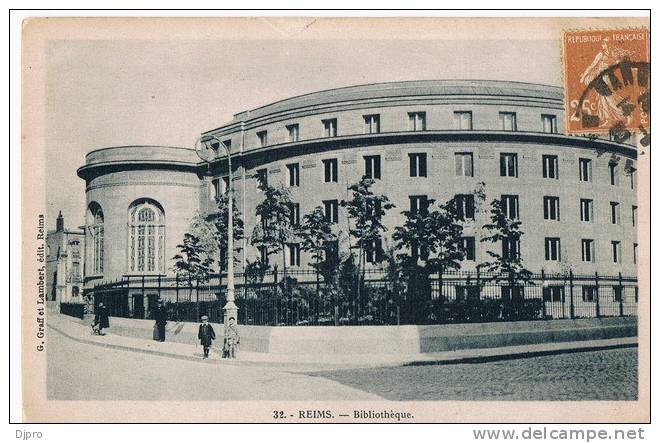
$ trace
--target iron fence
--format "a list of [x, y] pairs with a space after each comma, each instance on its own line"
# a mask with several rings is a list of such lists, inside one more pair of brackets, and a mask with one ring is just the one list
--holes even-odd
[[[255, 325], [366, 325], [428, 324], [577, 318], [586, 317], [629, 316], [637, 314], [638, 289], [636, 277], [562, 274], [534, 274], [526, 281], [510, 281], [497, 275], [463, 271], [431, 275], [420, 274], [406, 279], [392, 276], [383, 270], [371, 269], [354, 278], [343, 279], [337, 276], [327, 281], [313, 270], [269, 271], [257, 276], [240, 273], [235, 274], [235, 301], [239, 309], [239, 323]], [[99, 284], [87, 290], [85, 295], [92, 297], [96, 306], [102, 300], [114, 317], [152, 318], [151, 311], [159, 299], [164, 301], [170, 319], [181, 321], [198, 321], [201, 315], [208, 315], [211, 322], [222, 322], [224, 306], [226, 302], [226, 275], [214, 275], [207, 281], [188, 281], [173, 277], [126, 277], [121, 280]]]

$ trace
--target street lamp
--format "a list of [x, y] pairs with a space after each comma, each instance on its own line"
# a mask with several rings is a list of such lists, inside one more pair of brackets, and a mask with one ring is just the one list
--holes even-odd
[[219, 139], [212, 135], [205, 135], [198, 139], [195, 144], [195, 150], [198, 156], [209, 165], [215, 160], [219, 158], [218, 150], [221, 146], [224, 150], [227, 158], [228, 168], [228, 220], [227, 232], [228, 266], [227, 294], [226, 301], [224, 308], [224, 324], [227, 325], [229, 318], [234, 317], [237, 321], [238, 315], [238, 308], [235, 302], [234, 273], [234, 255], [233, 236], [234, 232], [233, 221], [233, 199], [231, 155], [230, 149]]

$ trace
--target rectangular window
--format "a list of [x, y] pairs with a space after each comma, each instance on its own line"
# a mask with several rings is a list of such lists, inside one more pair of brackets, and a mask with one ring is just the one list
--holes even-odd
[[514, 220], [519, 219], [519, 199], [517, 195], [501, 195], [501, 205], [503, 213], [510, 219]]
[[256, 133], [257, 137], [258, 137], [260, 146], [263, 147], [267, 146], [268, 142], [267, 131], [261, 131]]
[[299, 178], [300, 169], [298, 163], [295, 163], [291, 164], [287, 164], [286, 166], [288, 171], [289, 181], [289, 186], [292, 187], [297, 187], [300, 185]]
[[289, 203], [289, 222], [291, 226], [299, 226], [300, 224], [300, 204], [298, 203]]
[[221, 184], [220, 186], [221, 180], [218, 178], [212, 180], [213, 195], [213, 199], [217, 200], [218, 199], [220, 198], [222, 192], [221, 189]]
[[580, 158], [579, 161], [579, 173], [580, 181], [588, 182], [592, 181], [592, 168], [590, 159]]
[[323, 159], [324, 169], [324, 181], [327, 183], [334, 182], [334, 183], [338, 182], [338, 159]]
[[232, 143], [231, 139], [226, 139], [228, 140], [224, 140], [223, 142], [227, 149], [227, 151], [228, 149], [231, 153]]
[[365, 125], [364, 128], [364, 133], [367, 134], [380, 133], [380, 114], [374, 114], [370, 115], [363, 115]]
[[268, 258], [267, 247], [265, 246], [259, 246], [258, 248], [260, 255], [260, 261], [263, 265], [267, 265], [269, 261]]
[[322, 120], [324, 131], [324, 137], [336, 137], [337, 135], [337, 119], [325, 119], [327, 120]]
[[323, 202], [324, 208], [324, 212], [326, 220], [330, 223], [338, 223], [338, 200], [324, 200]]
[[619, 263], [621, 260], [621, 246], [620, 241], [613, 241], [611, 242], [612, 252], [612, 259], [613, 263]]
[[595, 260], [594, 239], [582, 239], [581, 243], [582, 245], [582, 262], [594, 262]]
[[623, 301], [623, 286], [613, 286], [613, 296], [614, 302], [615, 302], [619, 303]]
[[519, 257], [520, 251], [520, 244], [519, 240], [515, 239], [507, 238], [502, 238], [502, 257], [505, 259], [514, 259]]
[[264, 169], [260, 169], [256, 170], [256, 177], [258, 181], [267, 185], [268, 183], [268, 179], [267, 168], [262, 168]]
[[561, 261], [560, 244], [560, 238], [552, 237], [545, 237], [545, 261]]
[[375, 155], [371, 156], [364, 156], [365, 166], [365, 174], [364, 174], [367, 178], [374, 179], [381, 179], [381, 160], [379, 155]]
[[221, 191], [223, 194], [227, 192], [228, 191], [230, 187], [229, 176], [223, 176], [222, 179], [222, 187]]
[[619, 203], [617, 202], [610, 202], [611, 210], [611, 223], [614, 224], [618, 224], [619, 222]]
[[410, 153], [409, 156], [410, 173], [410, 177], [427, 177], [427, 153]]
[[636, 175], [636, 169], [631, 167], [629, 169], [630, 183], [630, 187], [631, 189], [635, 189]]
[[610, 181], [610, 184], [614, 186], [618, 185], [618, 165], [619, 164], [612, 162], [608, 164], [608, 165]]
[[500, 116], [501, 128], [504, 131], [517, 131], [516, 117], [516, 113], [508, 112], [500, 112], [499, 115]]
[[555, 115], [544, 114], [543, 113], [541, 117], [542, 119], [542, 126], [543, 132], [548, 133], [557, 133], [557, 119]]
[[639, 244], [635, 243], [633, 245], [633, 264], [637, 264], [638, 258], [638, 245]]
[[551, 196], [543, 196], [544, 212], [544, 220], [555, 220], [559, 221], [560, 219], [559, 197]]
[[459, 152], [455, 154], [456, 176], [474, 177], [473, 162], [473, 153], [465, 152]]
[[518, 169], [517, 154], [513, 153], [500, 153], [500, 176], [507, 177], [518, 177]]
[[583, 286], [582, 287], [582, 300], [585, 302], [593, 302], [597, 299], [598, 295], [598, 288], [597, 286], [589, 285], [590, 286], [585, 285]]
[[558, 156], [554, 155], [542, 155], [543, 167], [543, 178], [558, 179]]
[[552, 286], [547, 286], [543, 288], [543, 300], [546, 302], [562, 302], [564, 299], [564, 286], [556, 285], [550, 285]]
[[323, 245], [325, 260], [330, 263], [335, 263], [335, 264], [339, 262], [339, 246], [337, 240], [332, 240], [328, 241], [324, 241]]
[[372, 241], [365, 242], [365, 246], [364, 250], [365, 254], [365, 261], [369, 263], [377, 263], [382, 261], [382, 239], [379, 238]]
[[286, 126], [288, 133], [288, 141], [291, 142], [295, 142], [299, 141], [299, 124], [292, 124]]
[[589, 199], [580, 199], [580, 215], [581, 221], [588, 222], [593, 222], [593, 200]]
[[409, 131], [422, 131], [426, 130], [426, 112], [413, 112], [408, 114], [409, 120]]
[[458, 111], [454, 113], [454, 117], [455, 129], [460, 130], [473, 130], [472, 119], [472, 112], [468, 111]]
[[462, 237], [462, 249], [465, 255], [463, 260], [475, 261], [475, 237], [467, 236], [469, 237]]
[[457, 208], [457, 214], [460, 219], [467, 220], [474, 220], [475, 216], [475, 203], [473, 194], [459, 194], [455, 197]]
[[423, 214], [427, 214], [429, 203], [427, 195], [419, 195], [415, 196], [409, 196], [410, 204], [410, 214], [416, 214], [419, 212]]
[[286, 246], [288, 246], [288, 250], [289, 266], [296, 267], [296, 266], [300, 266], [300, 245], [296, 243], [291, 243]]
[[634, 205], [632, 207], [632, 226], [636, 226], [637, 222], [637, 211], [638, 207]]

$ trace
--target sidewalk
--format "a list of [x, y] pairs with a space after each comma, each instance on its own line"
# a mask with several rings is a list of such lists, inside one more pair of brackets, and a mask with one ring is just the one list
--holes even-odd
[[475, 363], [522, 358], [544, 355], [587, 351], [637, 346], [637, 337], [631, 337], [597, 340], [551, 343], [481, 349], [471, 349], [433, 353], [421, 353], [397, 356], [376, 354], [344, 355], [302, 354], [284, 354], [241, 351], [238, 360], [220, 359], [220, 342], [213, 345], [210, 359], [204, 360], [201, 345], [170, 342], [160, 342], [117, 335], [112, 333], [112, 326], [104, 337], [91, 334], [91, 328], [72, 318], [50, 311], [46, 322], [52, 335], [60, 334], [74, 341], [127, 351], [146, 353], [172, 358], [197, 361], [209, 364], [232, 365], [245, 365], [269, 367], [276, 367], [295, 372], [350, 368], [442, 364]]

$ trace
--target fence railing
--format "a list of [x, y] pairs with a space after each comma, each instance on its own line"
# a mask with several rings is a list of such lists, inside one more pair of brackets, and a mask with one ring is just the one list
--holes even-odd
[[[235, 301], [239, 308], [239, 323], [255, 325], [367, 325], [428, 324], [577, 318], [637, 315], [638, 288], [636, 277], [562, 274], [534, 274], [526, 281], [511, 281], [496, 275], [462, 271], [403, 279], [391, 276], [383, 270], [367, 270], [362, 277], [343, 279], [336, 277], [329, 283], [313, 270], [287, 271], [286, 275], [275, 270], [256, 276], [240, 273], [235, 274]], [[226, 302], [226, 276], [215, 275], [207, 281], [188, 281], [173, 277], [126, 277], [117, 281], [100, 284], [86, 291], [85, 295], [93, 297], [95, 306], [102, 300], [114, 317], [151, 318], [151, 312], [159, 299], [164, 301], [170, 320], [198, 321], [201, 315], [208, 315], [211, 322], [222, 322], [223, 308]]]
[[81, 303], [60, 303], [60, 313], [70, 316], [75, 317], [82, 319], [84, 318], [85, 310], [85, 305]]

